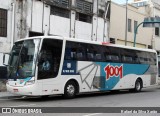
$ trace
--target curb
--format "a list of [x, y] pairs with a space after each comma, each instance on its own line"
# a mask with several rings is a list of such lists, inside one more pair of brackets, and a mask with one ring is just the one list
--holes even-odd
[[17, 97], [21, 95], [10, 94], [12, 93], [6, 92], [0, 92], [0, 98], [6, 98], [13, 97]]

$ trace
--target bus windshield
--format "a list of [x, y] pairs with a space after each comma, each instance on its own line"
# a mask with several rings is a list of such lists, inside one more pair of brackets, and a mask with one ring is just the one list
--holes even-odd
[[8, 78], [25, 78], [34, 76], [35, 72], [35, 66], [37, 57], [39, 42], [40, 44], [40, 39], [30, 39], [32, 40], [27, 40], [16, 42], [13, 47], [10, 55], [8, 70]]

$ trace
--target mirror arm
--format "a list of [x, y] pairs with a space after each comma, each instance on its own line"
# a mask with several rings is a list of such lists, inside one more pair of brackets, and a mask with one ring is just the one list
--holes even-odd
[[6, 55], [10, 55], [9, 56], [11, 55], [8, 53], [4, 53], [3, 56], [3, 64], [4, 66], [8, 66], [8, 64], [5, 64], [6, 59]]

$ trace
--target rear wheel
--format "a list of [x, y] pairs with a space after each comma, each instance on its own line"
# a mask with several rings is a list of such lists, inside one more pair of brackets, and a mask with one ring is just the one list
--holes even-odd
[[72, 81], [71, 81], [67, 82], [67, 83], [64, 90], [64, 97], [70, 99], [75, 97], [77, 89], [76, 88], [76, 84]]
[[140, 92], [142, 88], [142, 83], [140, 79], [137, 79], [135, 83], [135, 86], [134, 91], [136, 92]]

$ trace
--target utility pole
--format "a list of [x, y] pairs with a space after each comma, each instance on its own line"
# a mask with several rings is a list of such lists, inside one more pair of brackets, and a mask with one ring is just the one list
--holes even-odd
[[126, 21], [125, 34], [125, 46], [127, 46], [127, 33], [128, 21], [128, 0], [126, 0]]

